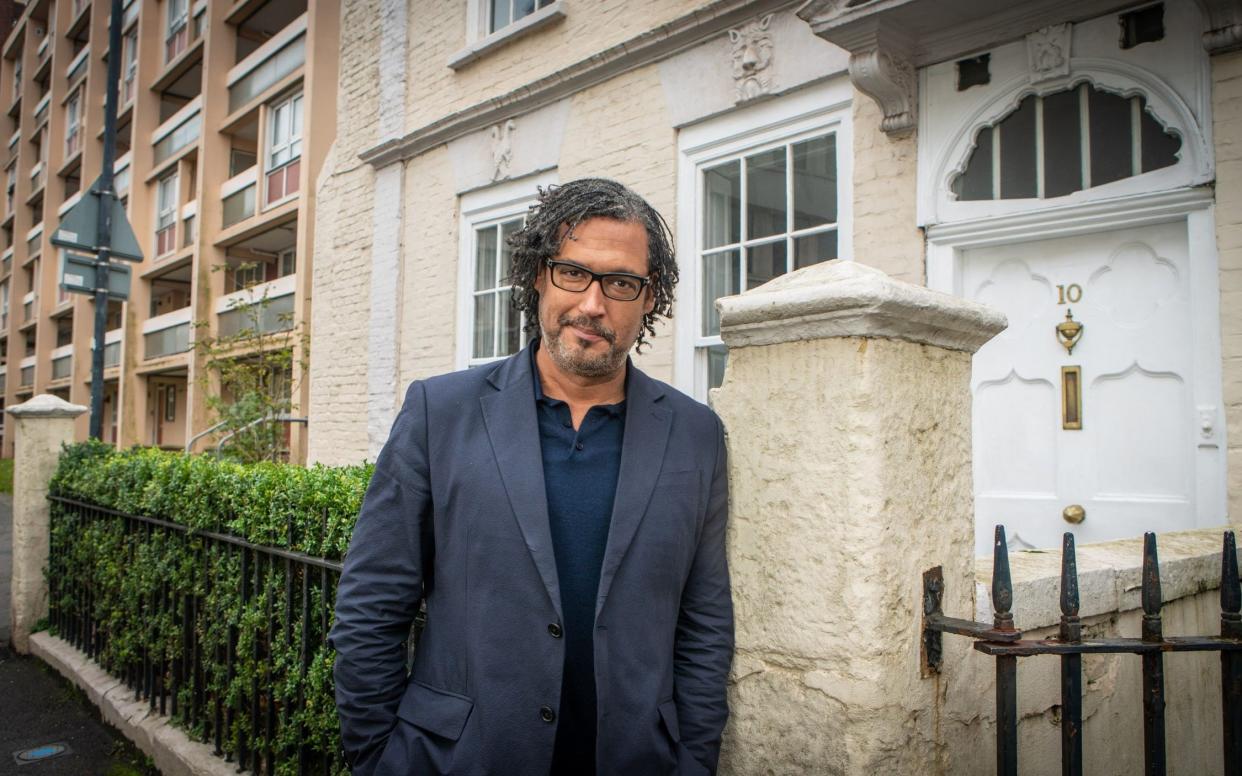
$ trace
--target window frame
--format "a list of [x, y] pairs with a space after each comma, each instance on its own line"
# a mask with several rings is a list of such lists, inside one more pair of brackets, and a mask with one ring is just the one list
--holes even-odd
[[119, 106], [123, 107], [131, 103], [136, 97], [136, 89], [138, 33], [137, 24], [131, 24], [122, 34], [122, 50]]
[[[190, 0], [166, 0], [165, 15], [165, 64], [171, 63], [189, 47]], [[180, 13], [174, 16], [174, 8], [179, 5], [183, 8]]]
[[[704, 284], [701, 256], [703, 249], [703, 171], [717, 164], [830, 133], [835, 134], [837, 189], [837, 259], [852, 260], [852, 156], [851, 102], [853, 95], [848, 79], [840, 77], [800, 90], [787, 96], [748, 107], [684, 128], [678, 135], [677, 251], [682, 279], [675, 308], [674, 386], [704, 403], [708, 397], [707, 348], [721, 342], [718, 335], [707, 337], [701, 335], [703, 301], [699, 297]], [[792, 264], [793, 255], [786, 258]]]
[[78, 87], [70, 94], [65, 103], [65, 159], [69, 160], [82, 151], [81, 136], [82, 131], [83, 105], [84, 97], [82, 87]]
[[[157, 257], [167, 255], [176, 251], [176, 241], [175, 237], [179, 206], [179, 170], [174, 170], [156, 181], [156, 194], [154, 198], [155, 212], [155, 250], [153, 254]], [[163, 252], [159, 250], [161, 235], [168, 229], [172, 229], [171, 247]], [[167, 184], [171, 190], [171, 202], [167, 206], [161, 201]]]
[[[559, 178], [555, 170], [505, 182], [460, 196], [459, 244], [458, 311], [455, 364], [458, 370], [502, 360], [510, 355], [473, 358], [475, 281], [476, 267], [476, 229], [492, 226], [526, 215], [531, 205], [535, 203], [538, 188], [559, 182]], [[520, 336], [523, 348], [527, 344], [524, 331]], [[518, 325], [523, 328], [526, 322], [523, 316]]]
[[[288, 186], [289, 170], [295, 163], [300, 163], [303, 146], [305, 129], [304, 92], [300, 90], [267, 105], [266, 123], [262, 163], [263, 194], [261, 211], [271, 208], [297, 197], [300, 193], [301, 176], [299, 164], [298, 187], [290, 191]], [[288, 136], [278, 140], [275, 135], [279, 127], [277, 120], [279, 110], [289, 107]], [[283, 186], [281, 196], [269, 200], [270, 186], [273, 174], [282, 174]], [[286, 151], [289, 156], [279, 163], [274, 162], [275, 155]], [[297, 120], [296, 136], [293, 127], [294, 116]]]

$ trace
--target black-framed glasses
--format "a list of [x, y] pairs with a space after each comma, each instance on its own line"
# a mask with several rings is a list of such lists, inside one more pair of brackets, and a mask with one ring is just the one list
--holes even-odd
[[632, 301], [638, 298], [644, 288], [650, 281], [649, 277], [622, 272], [596, 273], [576, 263], [558, 260], [547, 260], [552, 283], [558, 288], [572, 292], [585, 292], [593, 281], [599, 281], [602, 292], [609, 298], [619, 301]]

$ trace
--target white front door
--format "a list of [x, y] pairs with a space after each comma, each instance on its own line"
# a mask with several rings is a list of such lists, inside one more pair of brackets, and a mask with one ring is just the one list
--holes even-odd
[[[962, 294], [1005, 312], [1010, 327], [978, 352], [974, 360], [974, 465], [977, 553], [990, 553], [993, 525], [1004, 524], [1012, 546], [1055, 547], [1068, 529], [1081, 543], [1196, 527], [1196, 466], [1213, 466], [1218, 462], [1197, 459], [1198, 426], [1219, 404], [1219, 386], [1199, 386], [1198, 394], [1217, 397], [1206, 407], [1196, 405], [1191, 289], [1186, 221], [962, 251]], [[1056, 330], [1069, 313], [1083, 328], [1071, 354]], [[1082, 522], [1067, 521], [1081, 510]]]

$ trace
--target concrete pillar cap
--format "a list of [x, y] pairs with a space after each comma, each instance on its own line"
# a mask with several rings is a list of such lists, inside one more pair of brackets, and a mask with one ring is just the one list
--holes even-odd
[[1006, 317], [996, 310], [971, 301], [892, 278], [880, 270], [849, 260], [831, 260], [788, 273], [742, 294], [718, 299], [716, 304], [721, 316], [721, 337], [729, 348], [838, 337], [890, 338], [972, 353], [1007, 327]]
[[49, 394], [40, 394], [23, 403], [7, 409], [6, 412], [18, 418], [58, 418], [63, 417], [74, 418], [89, 411], [88, 407], [69, 403], [56, 396]]

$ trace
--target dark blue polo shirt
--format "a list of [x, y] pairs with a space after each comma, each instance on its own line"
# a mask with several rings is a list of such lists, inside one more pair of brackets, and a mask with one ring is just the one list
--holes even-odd
[[564, 622], [565, 658], [561, 700], [551, 775], [586, 776], [595, 773], [596, 711], [593, 647], [595, 607], [617, 483], [624, 429], [625, 403], [592, 406], [577, 430], [573, 429], [569, 404], [543, 395], [535, 358], [536, 347], [530, 348], [550, 527], [557, 568]]

